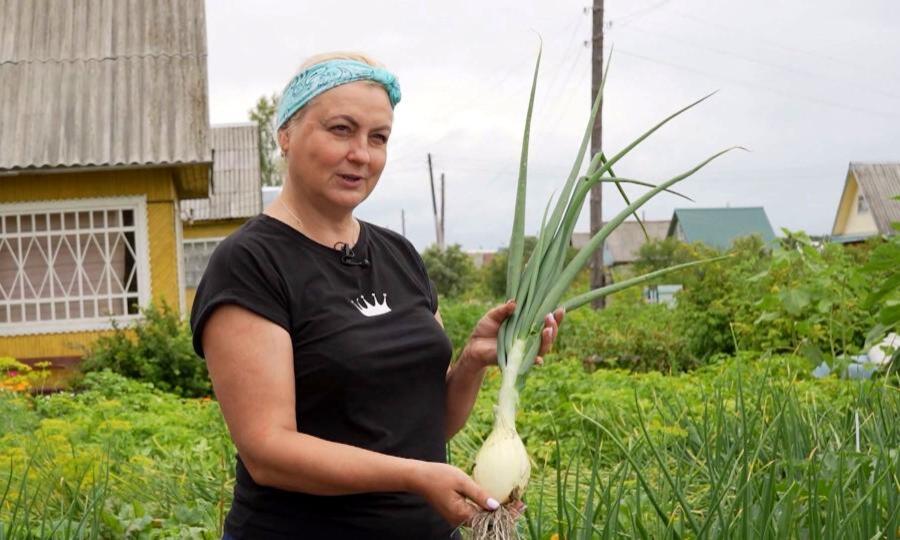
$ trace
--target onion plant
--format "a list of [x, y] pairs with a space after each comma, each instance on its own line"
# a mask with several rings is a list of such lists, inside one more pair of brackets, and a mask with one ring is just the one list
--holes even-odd
[[[722, 150], [689, 170], [657, 185], [642, 181], [614, 176], [613, 166], [650, 135], [674, 118], [708, 98], [710, 94], [679, 110], [654, 126], [609, 159], [601, 152], [593, 156], [584, 175], [580, 175], [595, 118], [600, 109], [606, 77], [604, 73], [574, 164], [551, 212], [552, 197], [544, 210], [536, 246], [527, 262], [523, 265], [525, 203], [530, 127], [541, 56], [539, 51], [534, 72], [525, 124], [519, 171], [515, 210], [509, 250], [506, 297], [516, 299], [516, 311], [502, 326], [498, 338], [498, 362], [503, 376], [496, 406], [493, 429], [476, 456], [473, 478], [494, 498], [507, 505], [495, 512], [481, 514], [472, 522], [476, 538], [506, 538], [515, 536], [514, 513], [505, 507], [522, 499], [530, 474], [530, 459], [516, 430], [515, 419], [519, 392], [538, 352], [545, 315], [561, 305], [570, 311], [601, 297], [634, 285], [638, 285], [667, 273], [709, 261], [697, 261], [665, 269], [609, 286], [599, 288], [563, 301], [563, 296], [577, 275], [616, 227], [652, 198], [693, 174], [708, 163], [731, 149]], [[587, 195], [594, 185], [614, 182], [628, 206], [603, 226], [567, 265], [564, 260], [570, 240]], [[625, 183], [649, 187], [648, 191], [632, 202], [620, 186]]]

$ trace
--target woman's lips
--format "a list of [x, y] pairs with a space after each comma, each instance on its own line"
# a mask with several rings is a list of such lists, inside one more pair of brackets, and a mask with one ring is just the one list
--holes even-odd
[[337, 176], [340, 178], [343, 184], [349, 186], [353, 187], [357, 186], [362, 183], [363, 177], [361, 176], [349, 174], [338, 174]]

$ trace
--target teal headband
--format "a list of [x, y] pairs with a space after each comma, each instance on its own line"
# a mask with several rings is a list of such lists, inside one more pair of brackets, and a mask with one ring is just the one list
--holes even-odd
[[351, 60], [331, 60], [310, 66], [292, 79], [283, 92], [279, 102], [277, 118], [277, 128], [280, 129], [293, 115], [297, 111], [318, 95], [337, 86], [361, 80], [370, 80], [381, 84], [387, 92], [393, 108], [401, 99], [399, 83], [396, 77], [385, 69], [371, 66], [362, 62]]

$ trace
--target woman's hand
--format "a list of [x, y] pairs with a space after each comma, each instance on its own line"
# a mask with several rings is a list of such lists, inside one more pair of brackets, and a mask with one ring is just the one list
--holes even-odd
[[[497, 337], [501, 323], [515, 312], [516, 303], [512, 300], [508, 300], [505, 304], [492, 308], [479, 320], [462, 353], [461, 357], [482, 367], [497, 364]], [[547, 314], [541, 337], [541, 345], [535, 363], [539, 365], [543, 363], [542, 355], [549, 352], [557, 336], [559, 325], [563, 320], [565, 313], [564, 308], [559, 308], [552, 314]]]
[[496, 510], [500, 505], [470, 477], [458, 468], [447, 464], [430, 462], [418, 462], [412, 477], [410, 491], [423, 496], [447, 522], [455, 527], [466, 523], [482, 509], [489, 511]]

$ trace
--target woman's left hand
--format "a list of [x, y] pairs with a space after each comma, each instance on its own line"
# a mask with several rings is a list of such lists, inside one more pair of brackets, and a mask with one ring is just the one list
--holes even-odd
[[[500, 325], [515, 312], [516, 303], [512, 300], [491, 309], [479, 320], [461, 355], [481, 367], [497, 364], [497, 339]], [[565, 316], [565, 310], [561, 307], [552, 314], [547, 314], [541, 336], [541, 343], [535, 363], [539, 365], [543, 363], [542, 355], [547, 354], [550, 350], [557, 336], [559, 325]]]

